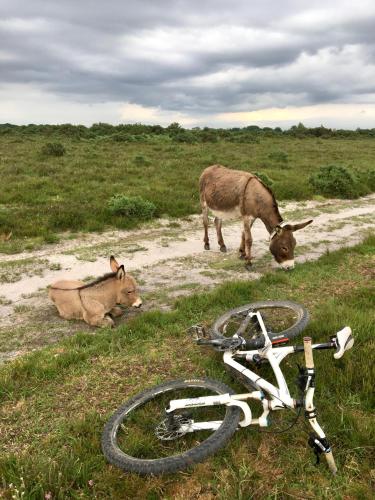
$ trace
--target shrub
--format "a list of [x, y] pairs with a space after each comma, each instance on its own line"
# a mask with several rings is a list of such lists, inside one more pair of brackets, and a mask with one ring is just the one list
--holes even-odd
[[45, 243], [50, 244], [58, 243], [60, 240], [59, 236], [56, 234], [50, 232], [46, 232], [43, 236], [43, 239]]
[[129, 141], [129, 136], [126, 134], [120, 133], [116, 133], [114, 134], [113, 134], [109, 137], [115, 142], [127, 142], [131, 142], [131, 140]]
[[111, 198], [108, 202], [108, 208], [112, 214], [121, 215], [131, 218], [141, 219], [145, 220], [154, 217], [156, 212], [156, 207], [151, 201], [145, 200], [139, 196], [131, 197], [121, 194], [117, 194]]
[[139, 166], [143, 166], [150, 165], [151, 163], [151, 161], [146, 157], [142, 155], [136, 155], [133, 160], [134, 164], [138, 165]]
[[258, 137], [252, 134], [248, 133], [242, 133], [240, 134], [236, 133], [238, 134], [233, 134], [227, 137], [226, 140], [233, 143], [259, 143], [260, 141]]
[[43, 155], [60, 157], [64, 155], [66, 151], [64, 146], [60, 143], [48, 143], [43, 146], [41, 151]]
[[173, 136], [174, 135], [180, 133], [183, 129], [179, 123], [175, 122], [172, 122], [166, 129], [167, 133]]
[[174, 141], [179, 142], [191, 144], [197, 142], [197, 140], [193, 133], [188, 131], [183, 131], [174, 135]]
[[270, 187], [274, 184], [273, 180], [264, 173], [261, 173], [255, 172], [255, 174], [266, 186]]
[[373, 167], [372, 169], [370, 168], [362, 174], [361, 179], [362, 177], [363, 181], [370, 191], [375, 191], [375, 170]]
[[325, 196], [331, 196], [339, 198], [356, 198], [365, 192], [360, 184], [356, 175], [346, 167], [337, 165], [329, 165], [327, 166], [323, 166], [315, 173], [309, 177], [309, 181], [317, 194], [321, 194]]
[[219, 138], [215, 130], [205, 129], [199, 133], [199, 138], [201, 141], [202, 142], [206, 142], [206, 143], [210, 142], [214, 143], [218, 142]]
[[274, 151], [268, 154], [268, 158], [274, 161], [283, 163], [287, 163], [288, 161], [288, 155], [286, 152], [282, 151]]

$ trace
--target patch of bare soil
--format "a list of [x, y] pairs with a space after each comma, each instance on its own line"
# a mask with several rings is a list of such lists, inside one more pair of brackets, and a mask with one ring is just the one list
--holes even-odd
[[[39, 250], [11, 256], [0, 255], [0, 268], [2, 279], [0, 283], [0, 361], [8, 360], [26, 352], [57, 341], [78, 331], [86, 331], [94, 333], [96, 329], [81, 322], [69, 322], [61, 319], [47, 297], [47, 286], [58, 279], [86, 279], [99, 276], [109, 271], [109, 257], [112, 253], [139, 282], [144, 303], [144, 309], [159, 308], [169, 308], [177, 297], [204, 290], [228, 280], [239, 279], [257, 279], [266, 271], [278, 267], [268, 250], [268, 233], [260, 220], [256, 221], [252, 229], [254, 262], [251, 271], [247, 271], [237, 252], [241, 235], [241, 222], [237, 220], [224, 223], [223, 234], [229, 252], [222, 254], [219, 250], [213, 225], [210, 232], [212, 251], [203, 250], [203, 230], [200, 216], [196, 215], [180, 220], [162, 220], [134, 231], [114, 231], [98, 234], [85, 234], [73, 239], [65, 239], [60, 243], [46, 246]], [[280, 210], [285, 220], [297, 222], [313, 217], [314, 223], [297, 233], [296, 264], [317, 258], [327, 251], [357, 244], [375, 227], [375, 194], [358, 200], [335, 200], [281, 203]], [[126, 321], [128, 317], [142, 312], [129, 310], [118, 322]]]

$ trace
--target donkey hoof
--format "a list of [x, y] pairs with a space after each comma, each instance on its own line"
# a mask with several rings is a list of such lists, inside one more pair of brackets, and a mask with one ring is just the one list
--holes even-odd
[[204, 246], [205, 251], [206, 250], [210, 250], [210, 246], [207, 242]]
[[106, 327], [113, 328], [114, 328], [115, 324], [115, 323], [112, 318], [108, 315], [105, 315], [105, 316], [102, 321], [100, 326], [103, 328], [108, 328]]
[[220, 246], [220, 250], [222, 253], [226, 253], [227, 251], [227, 249], [225, 245], [221, 245], [223, 246]]
[[239, 254], [239, 259], [244, 260], [245, 258], [245, 254], [241, 252]]

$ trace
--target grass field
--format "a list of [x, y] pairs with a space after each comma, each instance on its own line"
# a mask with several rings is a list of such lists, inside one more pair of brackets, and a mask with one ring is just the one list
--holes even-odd
[[295, 138], [286, 136], [262, 137], [257, 141], [248, 143], [235, 143], [223, 140], [215, 143], [201, 143], [189, 144], [173, 142], [169, 136], [158, 136], [142, 142], [118, 142], [106, 137], [79, 140], [66, 137], [56, 139], [64, 145], [66, 153], [61, 157], [48, 156], [42, 153], [43, 148], [51, 139], [39, 134], [31, 135], [3, 134], [0, 138], [0, 173], [2, 185], [0, 200], [0, 235], [13, 232], [11, 241], [0, 242], [0, 251], [10, 253], [56, 241], [58, 232], [67, 231], [99, 231], [109, 227], [133, 227], [139, 220], [111, 214], [107, 206], [108, 200], [115, 194], [139, 196], [156, 204], [156, 216], [166, 215], [179, 217], [199, 212], [198, 179], [203, 169], [214, 163], [265, 174], [274, 182], [272, 186], [278, 200], [287, 199], [305, 200], [315, 195], [308, 181], [309, 175], [322, 165], [337, 164], [352, 168], [359, 173], [374, 168], [375, 142], [372, 138], [347, 139]]
[[[31, 354], [0, 368], [0, 477], [0, 497], [32, 499], [101, 498], [191, 499], [306, 498], [373, 498], [374, 484], [375, 428], [373, 424], [374, 396], [374, 269], [375, 237], [370, 237], [361, 245], [326, 255], [317, 261], [298, 266], [292, 273], [274, 272], [255, 282], [244, 281], [225, 284], [211, 292], [178, 300], [172, 312], [148, 312], [113, 331], [103, 330], [94, 334], [80, 334], [54, 346]], [[196, 322], [209, 323], [226, 309], [248, 302], [267, 298], [295, 300], [305, 305], [311, 314], [312, 320], [306, 331], [316, 341], [324, 341], [347, 323], [352, 327], [356, 338], [355, 348], [338, 361], [333, 360], [331, 351], [316, 354], [317, 378], [316, 403], [320, 420], [332, 443], [340, 472], [336, 477], [331, 477], [324, 464], [315, 469], [313, 454], [307, 446], [307, 433], [301, 421], [291, 432], [283, 434], [262, 434], [246, 429], [237, 433], [225, 449], [190, 471], [161, 478], [144, 478], [124, 473], [106, 464], [99, 447], [102, 427], [109, 415], [129, 396], [163, 380], [189, 375], [207, 375], [235, 385], [223, 370], [219, 354], [194, 346], [184, 332], [187, 327]], [[285, 363], [285, 372], [291, 388], [297, 372], [295, 362], [301, 358]], [[278, 416], [276, 428], [284, 428], [294, 417], [287, 414], [285, 420]]]

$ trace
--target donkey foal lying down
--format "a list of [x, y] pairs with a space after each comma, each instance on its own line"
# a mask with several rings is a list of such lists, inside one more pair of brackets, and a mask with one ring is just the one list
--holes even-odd
[[65, 319], [82, 319], [87, 323], [94, 326], [114, 326], [114, 321], [108, 314], [115, 316], [120, 316], [123, 311], [117, 304], [121, 305], [137, 307], [138, 308], [143, 304], [137, 290], [137, 284], [133, 277], [126, 273], [123, 265], [119, 265], [114, 257], [111, 255], [110, 260], [111, 273], [105, 275], [90, 283], [86, 284], [82, 281], [62, 280], [53, 283], [49, 289], [49, 296], [56, 306], [61, 317]]

